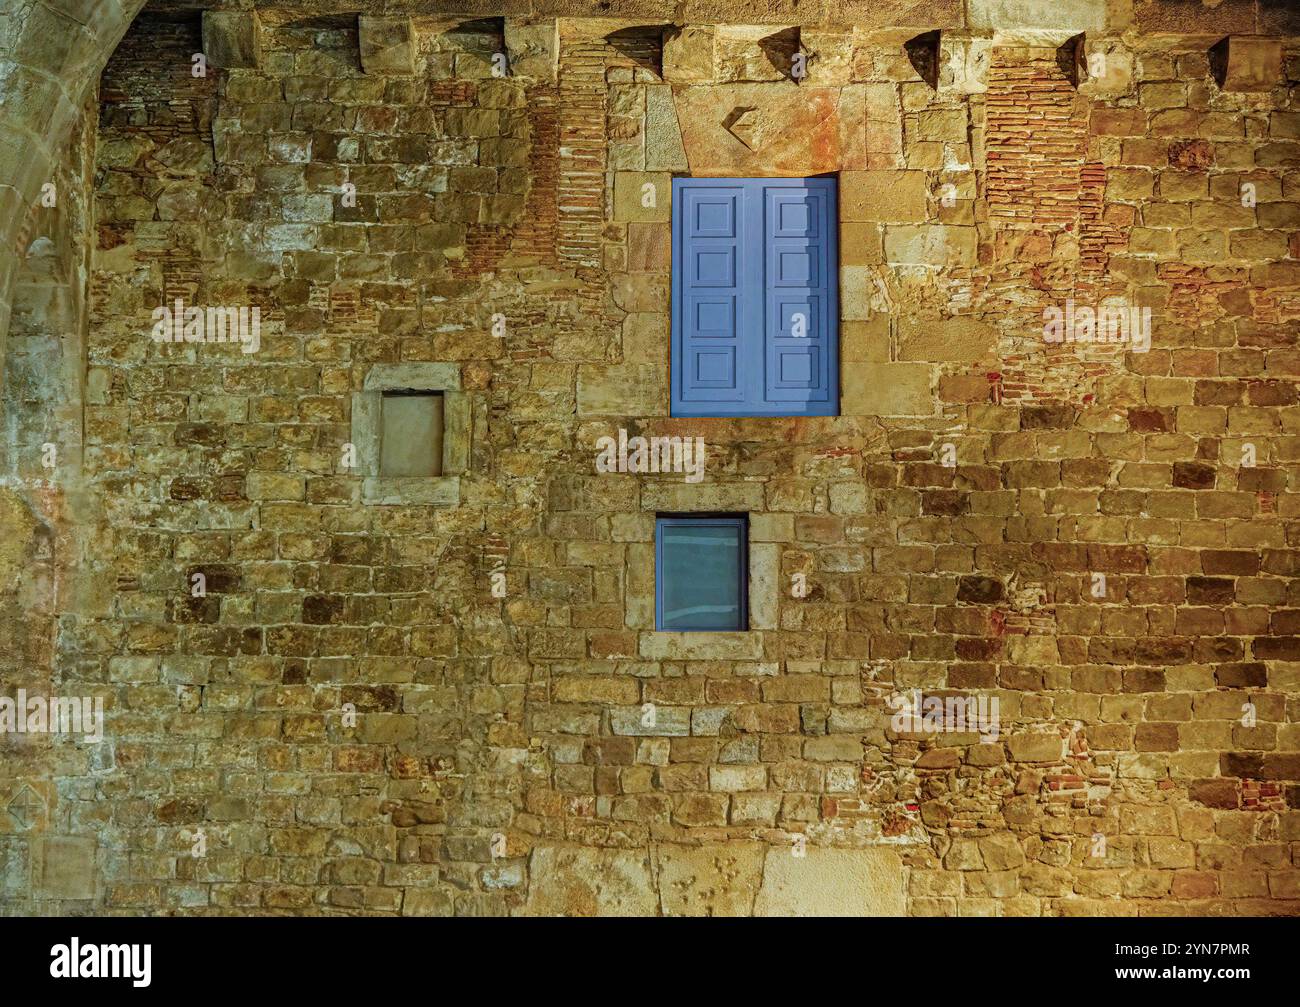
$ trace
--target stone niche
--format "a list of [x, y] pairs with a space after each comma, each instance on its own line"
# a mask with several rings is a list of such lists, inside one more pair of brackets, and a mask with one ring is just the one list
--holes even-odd
[[[444, 363], [373, 364], [365, 379], [363, 390], [352, 395], [352, 440], [356, 453], [356, 469], [363, 477], [363, 501], [370, 504], [384, 504], [454, 506], [459, 502], [460, 476], [468, 466], [471, 412], [468, 396], [462, 391], [459, 365]], [[386, 438], [415, 437], [441, 441], [441, 459], [425, 471], [412, 462], [412, 451], [404, 444], [391, 451], [384, 443]], [[414, 409], [401, 409], [396, 416], [385, 416], [385, 399], [387, 392], [432, 399], [438, 397], [441, 410], [435, 422], [423, 420]], [[394, 462], [393, 471], [386, 470], [385, 461]]]

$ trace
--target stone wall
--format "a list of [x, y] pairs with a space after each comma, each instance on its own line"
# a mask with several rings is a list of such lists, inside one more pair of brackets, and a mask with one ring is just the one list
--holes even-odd
[[[80, 430], [42, 426], [40, 400], [65, 378], [54, 365], [27, 379], [29, 427], [71, 448], [80, 509], [32, 508], [35, 435], [9, 438], [20, 491], [2, 513], [24, 548], [0, 552], [4, 582], [69, 579], [76, 592], [5, 597], [5, 626], [35, 610], [49, 623], [2, 684], [40, 664], [53, 689], [104, 696], [108, 738], [97, 747], [56, 742], [40, 763], [0, 746], [0, 903], [7, 912], [504, 914], [859, 913], [931, 915], [1294, 914], [1300, 911], [1300, 510], [1300, 352], [1300, 29], [1266, 3], [1238, 27], [1231, 2], [1206, 32], [1172, 21], [1156, 36], [1072, 6], [1077, 23], [994, 23], [981, 13], [892, 16], [904, 28], [726, 18], [667, 29], [661, 20], [307, 16], [270, 4], [259, 18], [138, 18], [103, 73], [86, 199], [94, 208]], [[683, 420], [668, 417], [671, 176], [822, 174], [839, 177], [842, 414], [836, 418]], [[367, 502], [363, 474], [347, 464], [358, 400], [379, 368], [442, 364], [466, 403], [456, 504]], [[737, 634], [655, 633], [653, 531], [656, 512], [746, 512], [751, 534], [751, 631]], [[1152, 310], [1151, 347], [1044, 342], [1044, 309], [1114, 297]], [[596, 439], [618, 433], [705, 438], [706, 479], [596, 472]], [[999, 699], [1000, 737], [895, 731], [888, 698], [905, 690]], [[260, 308], [261, 346], [154, 343], [151, 310], [175, 302]], [[14, 347], [41, 335], [41, 316], [15, 313]], [[1152, 25], [1169, 12], [1138, 3], [1131, 15]]]

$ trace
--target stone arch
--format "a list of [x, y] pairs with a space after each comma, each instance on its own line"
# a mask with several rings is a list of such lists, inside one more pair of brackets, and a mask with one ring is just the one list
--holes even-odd
[[48, 180], [75, 124], [81, 116], [85, 99], [126, 30], [144, 5], [145, 0], [26, 0], [9, 17], [9, 43], [0, 54], [0, 100], [6, 113], [0, 121], [0, 366], [4, 361], [17, 269], [32, 239], [33, 219], [42, 185]]
[[[20, 0], [0, 19], [0, 188], [0, 386], [3, 390], [0, 480], [0, 629], [13, 644], [0, 662], [0, 678], [9, 686], [49, 693], [58, 688], [57, 625], [62, 602], [83, 590], [85, 582], [76, 571], [85, 552], [79, 485], [84, 368], [85, 238], [89, 231], [89, 157], [96, 115], [88, 105], [103, 67], [146, 0]], [[90, 897], [94, 843], [55, 835], [68, 830], [67, 811], [58, 801], [54, 767], [59, 757], [47, 740], [0, 757], [0, 777], [9, 781], [0, 795], [0, 816], [5, 814], [14, 833], [0, 857], [35, 862], [51, 842], [79, 852], [74, 875], [32, 869], [43, 878], [25, 897]], [[14, 801], [24, 805], [17, 820]]]

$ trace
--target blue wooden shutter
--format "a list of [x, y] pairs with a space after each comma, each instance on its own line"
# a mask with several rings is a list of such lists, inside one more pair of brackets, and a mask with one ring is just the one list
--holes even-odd
[[[679, 306], [674, 351], [673, 413], [694, 416], [701, 407], [709, 415], [709, 404], [730, 403], [741, 407], [746, 397], [747, 368], [753, 365], [744, 352], [741, 336], [749, 321], [740, 315], [753, 291], [755, 251], [747, 227], [745, 185], [734, 180], [707, 181], [676, 179], [674, 198], [675, 255], [674, 260], [674, 298]], [[748, 281], [751, 291], [742, 291], [742, 281]]]
[[837, 412], [831, 400], [831, 374], [838, 351], [831, 334], [837, 321], [834, 300], [836, 260], [830, 256], [836, 220], [831, 211], [833, 179], [808, 179], [762, 183], [766, 266], [765, 358], [763, 400], [776, 412], [787, 415], [832, 415]]
[[671, 412], [676, 416], [763, 416], [836, 415], [838, 411], [837, 273], [835, 179], [725, 179], [674, 179], [673, 224], [673, 320]]

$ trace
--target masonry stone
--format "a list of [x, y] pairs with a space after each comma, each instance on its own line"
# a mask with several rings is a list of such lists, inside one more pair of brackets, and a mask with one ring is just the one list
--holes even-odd
[[671, 84], [689, 84], [711, 82], [715, 77], [715, 29], [711, 26], [686, 26], [680, 29], [665, 31], [662, 44], [662, 67], [664, 80]]
[[1237, 35], [1230, 35], [1215, 46], [1210, 53], [1211, 68], [1216, 71], [1220, 85], [1226, 91], [1251, 92], [1269, 91], [1280, 83], [1282, 78], [1283, 56], [1282, 44], [1280, 39]]
[[37, 839], [32, 845], [32, 869], [34, 894], [41, 899], [86, 901], [94, 898], [96, 879], [96, 839], [92, 836], [85, 837], [45, 835]]
[[551, 81], [555, 79], [558, 51], [558, 24], [553, 20], [534, 22], [508, 17], [505, 19], [504, 40], [509, 60], [510, 72], [517, 76], [534, 78], [540, 81]]
[[367, 74], [408, 76], [415, 72], [415, 45], [410, 18], [377, 17], [362, 14], [358, 18], [358, 33], [361, 65]]
[[228, 69], [258, 69], [262, 59], [262, 37], [260, 17], [256, 12], [234, 12], [204, 11], [202, 17], [203, 33], [202, 37], [203, 51], [210, 65]]
[[762, 883], [755, 905], [755, 916], [895, 916], [904, 914], [903, 872], [897, 853], [883, 848], [831, 849], [812, 847], [800, 858], [790, 851], [774, 847], [767, 852]]

